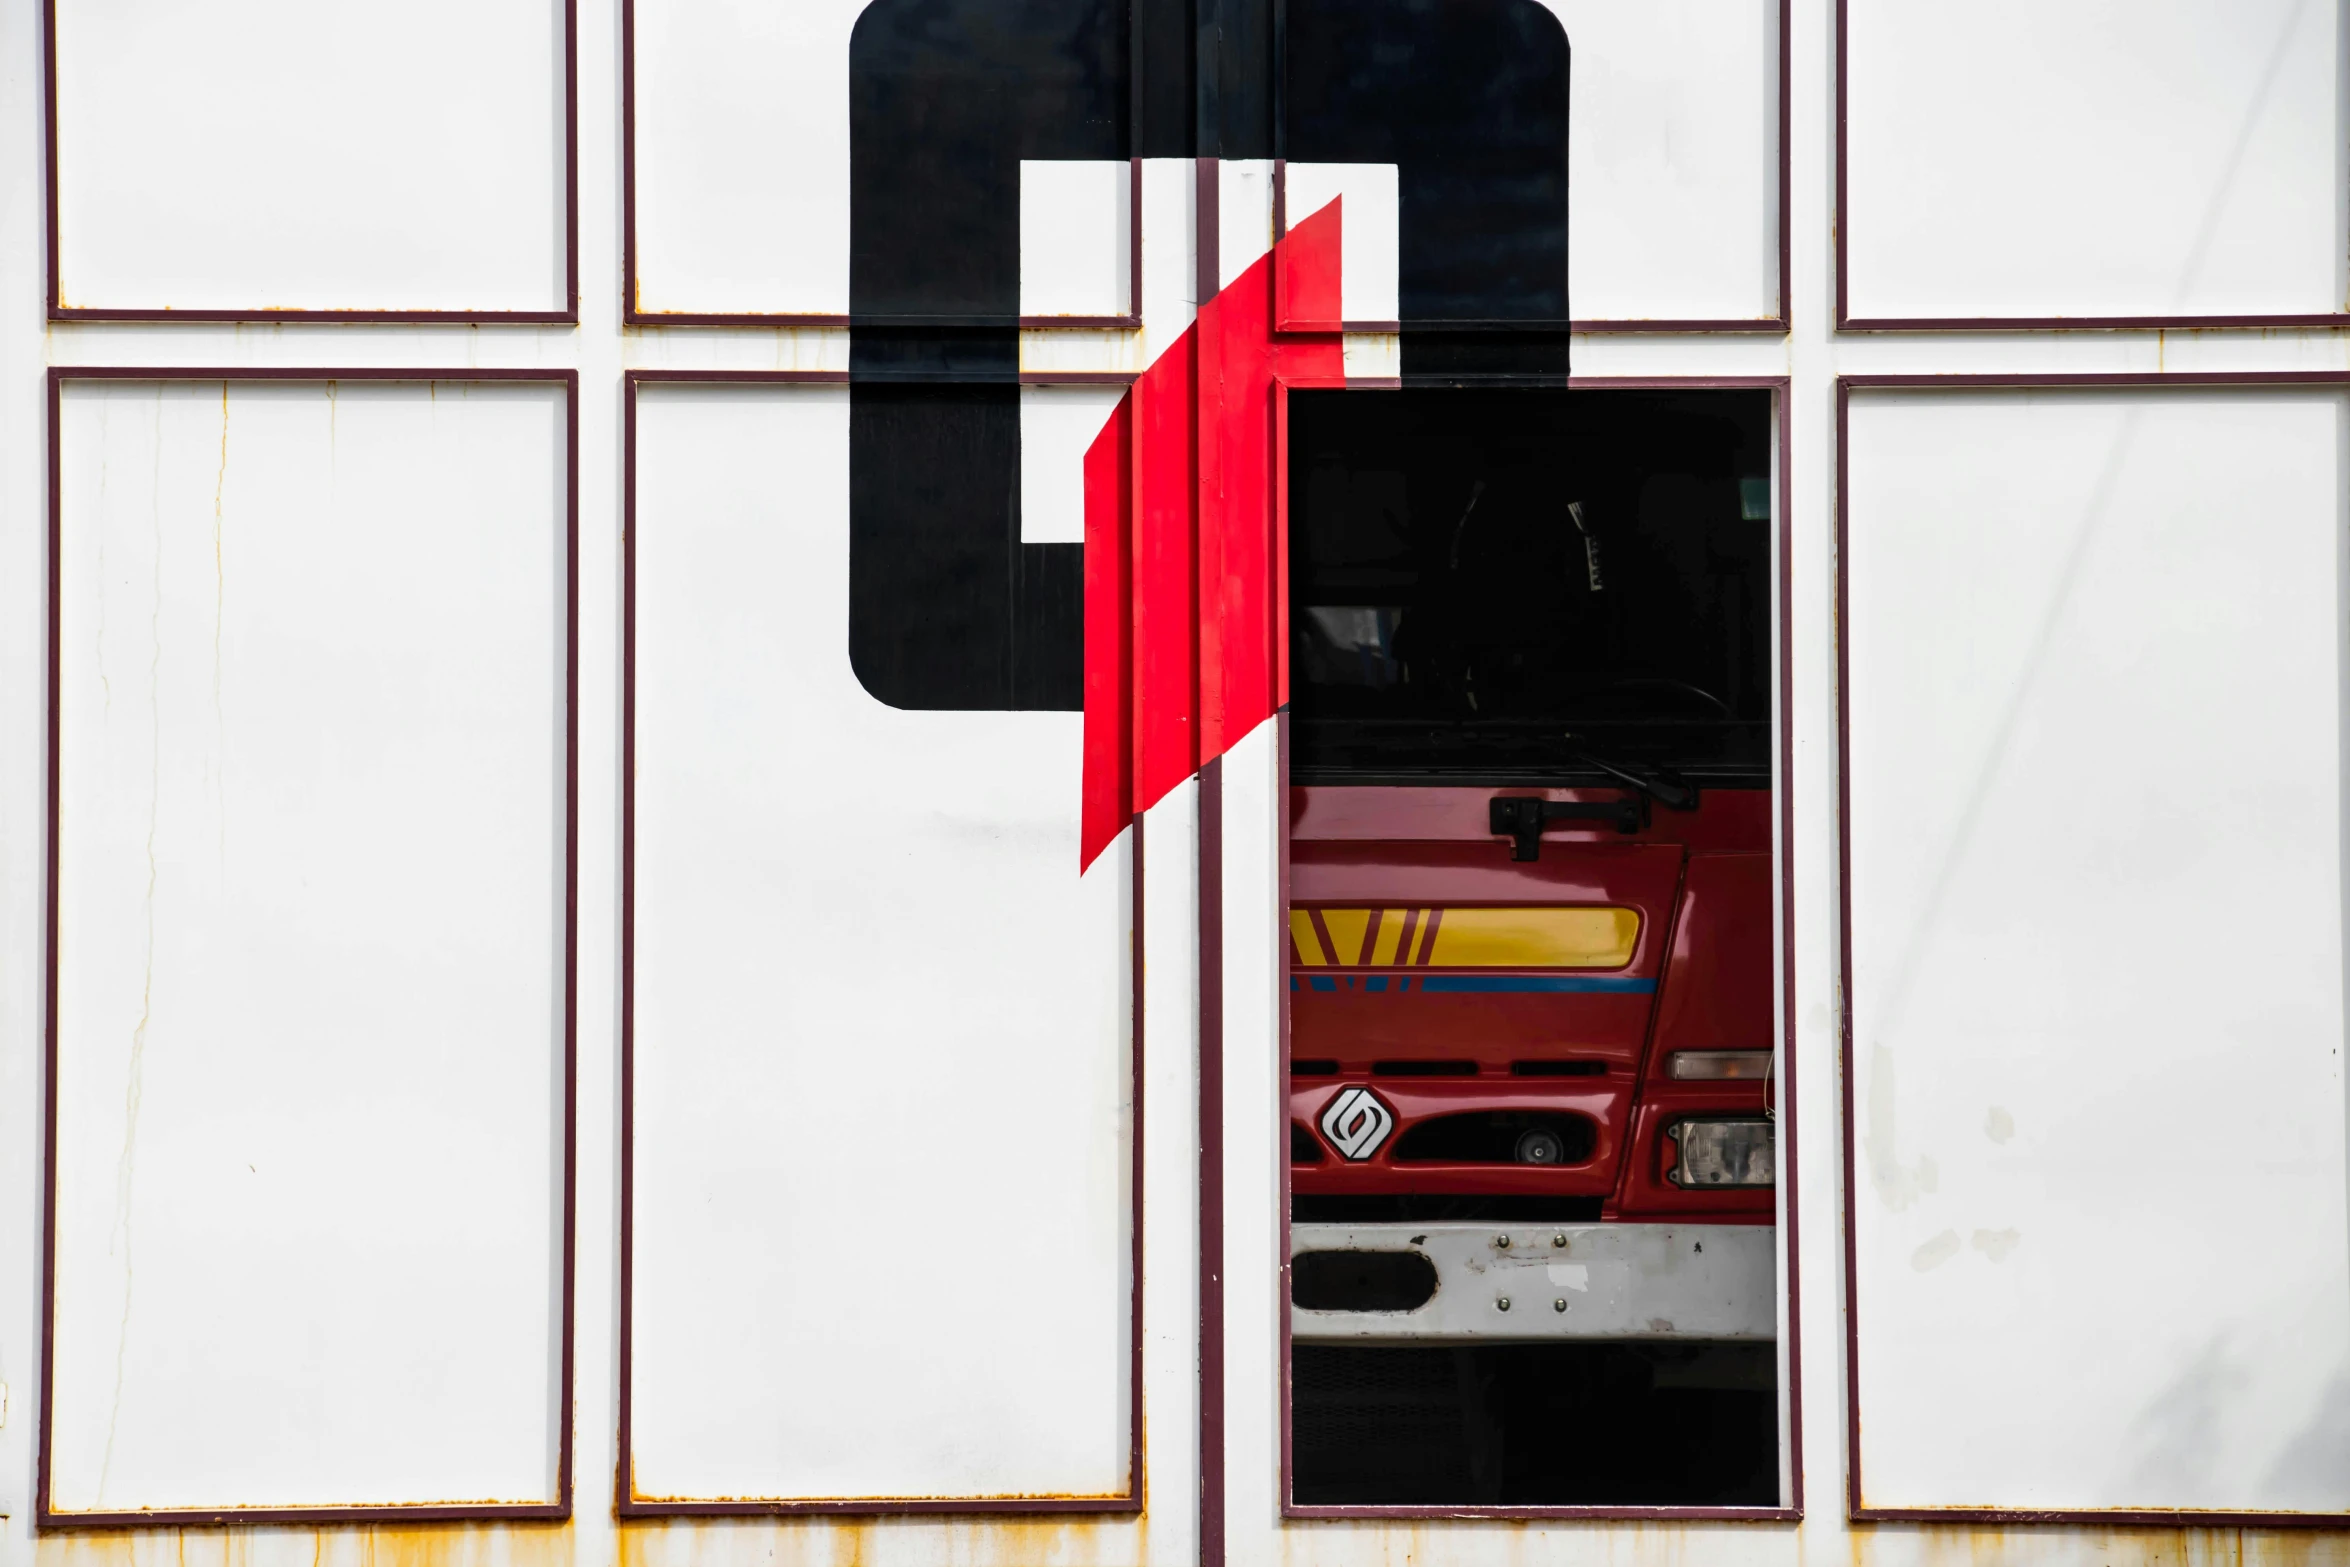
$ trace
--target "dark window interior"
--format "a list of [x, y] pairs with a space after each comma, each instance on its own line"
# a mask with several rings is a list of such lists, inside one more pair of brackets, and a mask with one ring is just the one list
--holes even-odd
[[1773, 1345], [1594, 1342], [1403, 1347], [1300, 1344], [1293, 1349], [1294, 1496], [1303, 1505], [1773, 1505], [1779, 1500], [1775, 1353]]
[[1767, 391], [1433, 390], [1297, 392], [1289, 399], [1293, 779], [1298, 782], [1493, 783], [1605, 781], [1599, 762], [1668, 772], [1717, 787], [1770, 785], [1772, 465]]

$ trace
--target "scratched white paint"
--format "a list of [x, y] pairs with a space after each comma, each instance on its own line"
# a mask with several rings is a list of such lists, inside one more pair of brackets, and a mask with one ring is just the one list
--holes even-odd
[[2346, 402], [2335, 391], [1860, 397], [1852, 407], [1850, 647], [1856, 1263], [1864, 1484], [1871, 1505], [2350, 1510], [2350, 1212], [2345, 1208], [2343, 724]]
[[1581, 320], [1736, 320], [1774, 317], [1779, 304], [1779, 0], [1542, 0], [1564, 24], [1572, 52], [1569, 139], [1569, 296], [1572, 315]]
[[2350, 277], [2343, 236], [2349, 226], [2341, 8], [2329, 0], [2002, 0], [1955, 9], [1851, 0], [1847, 238], [1854, 317], [2244, 314], [2343, 311]]
[[557, 310], [569, 307], [565, 278], [563, 20], [560, 0], [431, 0], [324, 6], [297, 0], [57, 0], [60, 289], [69, 307], [164, 309]]
[[62, 1510], [552, 1498], [563, 1040], [563, 392], [543, 387], [83, 383], [68, 385], [63, 409], [56, 1360], [53, 1503]]
[[1126, 1488], [1131, 1400], [1130, 876], [1118, 853], [1078, 875], [1079, 714], [900, 712], [870, 697], [848, 665], [848, 393], [843, 389], [654, 389], [639, 407], [637, 585], [635, 1485], [642, 1496], [808, 1498], [1120, 1493]]

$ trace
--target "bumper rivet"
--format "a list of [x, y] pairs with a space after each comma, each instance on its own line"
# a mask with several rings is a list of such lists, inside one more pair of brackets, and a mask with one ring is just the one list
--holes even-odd
[[1505, 1312], [1509, 1310], [1511, 1306], [1511, 1302], [1509, 1296], [1501, 1296], [1497, 1298], [1497, 1309]]
[[1554, 1234], [1552, 1241], [1553, 1248], [1565, 1249], [1569, 1244], [1567, 1235], [1563, 1232]]
[[1505, 1250], [1510, 1248], [1511, 1242], [1507, 1233], [1495, 1237], [1494, 1245], [1499, 1249]]
[[1568, 1303], [1564, 1297], [1554, 1299], [1554, 1311], [1561, 1313], [1567, 1312], [1568, 1307]]

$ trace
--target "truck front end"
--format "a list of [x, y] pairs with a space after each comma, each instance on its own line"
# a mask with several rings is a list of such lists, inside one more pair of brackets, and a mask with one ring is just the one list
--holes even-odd
[[[1293, 401], [1287, 1082], [1297, 1501], [1523, 1500], [1767, 1499], [1776, 1492], [1775, 971], [1767, 402], [1757, 394], [1440, 393]], [[1653, 1474], [1637, 1473], [1639, 1452], [1582, 1450], [1650, 1424]]]

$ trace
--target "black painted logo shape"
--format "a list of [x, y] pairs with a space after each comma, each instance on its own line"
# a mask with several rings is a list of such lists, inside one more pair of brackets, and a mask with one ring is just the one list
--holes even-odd
[[[861, 16], [850, 41], [851, 190], [850, 661], [860, 681], [879, 701], [908, 710], [1082, 709], [1082, 546], [1020, 542], [1019, 165], [1023, 159], [1123, 160], [1130, 155], [1134, 80], [1229, 83], [1218, 103], [1199, 93], [1214, 153], [1334, 162], [1396, 162], [1400, 177], [1400, 300], [1404, 321], [1565, 325], [1567, 40], [1538, 0], [1285, 0], [1284, 62], [1274, 60], [1272, 17], [1239, 3], [1217, 38], [1218, 70], [1136, 57], [1134, 36], [1159, 53], [1178, 35], [1162, 0], [876, 0]], [[1282, 70], [1285, 147], [1263, 146], [1246, 128], [1274, 133], [1268, 86]], [[1157, 123], [1141, 131], [1152, 155], [1187, 155]], [[1153, 122], [1166, 120], [1167, 93], [1145, 88]], [[1463, 359], [1450, 333], [1431, 365]]]

